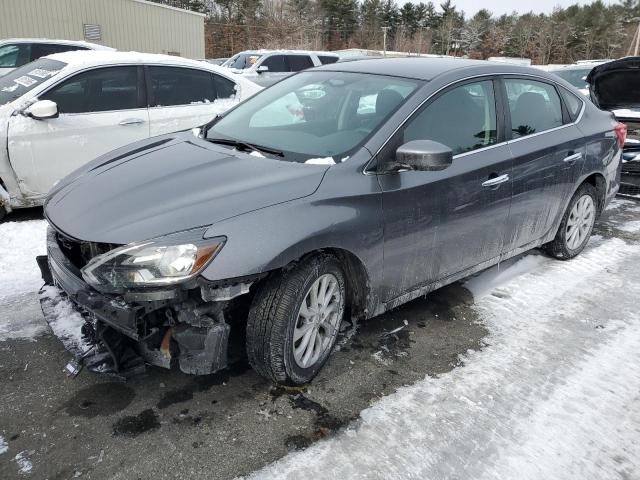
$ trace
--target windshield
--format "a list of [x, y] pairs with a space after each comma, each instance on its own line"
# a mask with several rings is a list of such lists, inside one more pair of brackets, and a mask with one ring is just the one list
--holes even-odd
[[59, 71], [67, 65], [66, 63], [50, 59], [42, 58], [21, 67], [0, 78], [0, 105], [4, 105], [13, 101], [59, 73]]
[[247, 69], [251, 67], [260, 59], [262, 55], [257, 53], [253, 53], [239, 53], [232, 57], [223, 64], [226, 67], [237, 69]]
[[417, 80], [369, 74], [323, 71], [307, 71], [288, 78], [250, 98], [221, 118], [208, 130], [207, 139], [230, 139], [281, 151], [283, 160], [304, 161], [312, 158], [343, 157], [356, 148], [394, 112], [423, 82]]
[[558, 76], [577, 88], [582, 89], [588, 88], [588, 84], [586, 82], [586, 77], [590, 71], [591, 67], [587, 68], [581, 69], [570, 69], [550, 70], [550, 72]]

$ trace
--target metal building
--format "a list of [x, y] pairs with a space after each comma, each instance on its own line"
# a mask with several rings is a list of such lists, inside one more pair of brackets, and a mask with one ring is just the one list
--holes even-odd
[[0, 39], [9, 38], [39, 38], [81, 40], [102, 44], [124, 51], [133, 51], [179, 55], [188, 58], [201, 59], [205, 56], [204, 21], [206, 15], [142, 0], [0, 0]]

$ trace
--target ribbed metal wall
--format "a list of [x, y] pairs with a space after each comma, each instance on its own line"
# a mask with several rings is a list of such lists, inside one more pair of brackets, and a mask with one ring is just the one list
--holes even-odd
[[84, 40], [84, 24], [92, 24], [101, 26], [102, 40], [96, 42], [124, 51], [136, 51], [154, 53], [176, 53], [189, 58], [201, 59], [205, 56], [204, 37], [204, 16], [186, 11], [162, 6], [141, 0], [0, 0], [0, 39], [18, 37]]

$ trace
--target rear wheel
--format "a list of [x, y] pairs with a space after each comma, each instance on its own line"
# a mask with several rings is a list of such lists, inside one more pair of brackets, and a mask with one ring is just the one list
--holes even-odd
[[576, 192], [572, 198], [563, 217], [561, 224], [554, 240], [545, 246], [546, 251], [552, 256], [559, 259], [569, 259], [578, 255], [584, 248], [588, 242], [590, 236], [594, 226], [597, 214], [597, 198], [595, 189], [592, 185], [584, 183]]
[[291, 270], [281, 272], [265, 281], [257, 291], [249, 313], [247, 325], [247, 352], [249, 361], [255, 370], [265, 377], [276, 382], [293, 385], [306, 383], [315, 377], [328, 358], [335, 343], [344, 312], [346, 293], [344, 273], [336, 258], [329, 255], [321, 255], [308, 259]]

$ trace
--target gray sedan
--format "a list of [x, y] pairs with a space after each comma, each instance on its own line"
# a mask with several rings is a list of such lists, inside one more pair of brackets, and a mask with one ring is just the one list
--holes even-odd
[[[595, 220], [617, 191], [625, 129], [607, 112], [602, 112], [560, 78], [531, 68], [456, 59], [397, 58], [338, 63], [301, 72], [257, 94], [204, 126], [198, 139], [190, 132], [161, 136], [122, 148], [98, 159], [61, 181], [49, 195], [44, 211], [49, 222], [48, 257], [40, 259], [43, 275], [88, 319], [84, 331], [93, 344], [83, 361], [93, 370], [124, 374], [147, 363], [195, 374], [210, 374], [245, 356], [257, 371], [272, 381], [297, 385], [311, 381], [329, 357], [344, 318], [364, 320], [537, 246], [563, 261], [578, 255], [588, 242]], [[45, 314], [52, 312], [50, 290], [43, 299]]]

